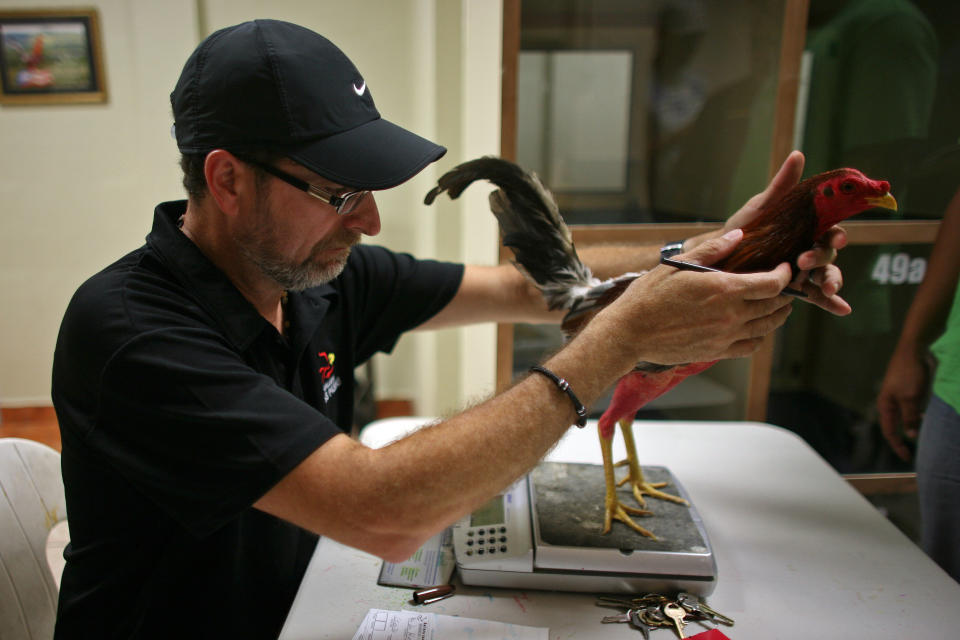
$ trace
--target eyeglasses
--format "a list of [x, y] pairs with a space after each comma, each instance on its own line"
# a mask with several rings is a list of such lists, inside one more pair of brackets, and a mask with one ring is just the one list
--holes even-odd
[[337, 213], [342, 216], [347, 215], [354, 211], [370, 191], [366, 190], [360, 190], [338, 195], [318, 185], [307, 182], [271, 165], [248, 159], [241, 158], [244, 162], [257, 167], [283, 181], [336, 208]]

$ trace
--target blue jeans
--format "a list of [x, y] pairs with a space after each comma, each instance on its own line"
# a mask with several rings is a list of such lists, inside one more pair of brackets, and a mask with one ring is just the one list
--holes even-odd
[[960, 415], [948, 404], [934, 394], [927, 406], [920, 432], [917, 450], [916, 465], [921, 523], [921, 545], [925, 552], [955, 579], [960, 583]]

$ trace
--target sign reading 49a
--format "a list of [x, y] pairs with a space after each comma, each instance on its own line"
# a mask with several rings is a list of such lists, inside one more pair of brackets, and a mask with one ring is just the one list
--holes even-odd
[[871, 279], [883, 285], [919, 284], [924, 278], [927, 262], [924, 257], [911, 257], [908, 253], [883, 253], [879, 255], [871, 273]]

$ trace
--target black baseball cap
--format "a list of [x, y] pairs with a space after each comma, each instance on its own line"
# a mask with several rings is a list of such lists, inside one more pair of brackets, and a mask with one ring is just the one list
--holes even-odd
[[189, 57], [171, 97], [174, 117], [174, 134], [181, 153], [204, 153], [217, 148], [239, 153], [256, 150], [277, 151], [333, 182], [359, 189], [385, 189], [401, 184], [444, 155], [446, 149], [380, 117], [366, 81], [346, 55], [326, 38], [307, 28], [278, 20], [256, 20], [218, 30], [206, 38]]

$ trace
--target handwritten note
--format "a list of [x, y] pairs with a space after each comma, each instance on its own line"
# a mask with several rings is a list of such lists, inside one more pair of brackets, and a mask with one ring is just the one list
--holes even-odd
[[442, 615], [427, 612], [407, 611], [391, 611], [371, 608], [352, 640], [548, 640], [548, 629], [499, 622]]

